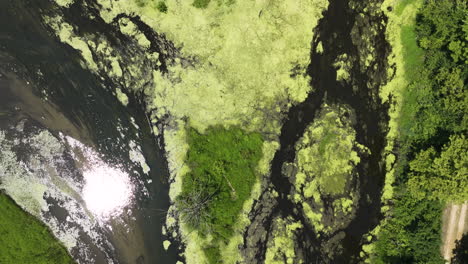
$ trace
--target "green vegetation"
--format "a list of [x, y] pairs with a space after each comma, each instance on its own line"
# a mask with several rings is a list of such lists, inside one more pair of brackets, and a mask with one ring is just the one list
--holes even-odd
[[258, 133], [247, 133], [240, 129], [235, 127], [227, 129], [218, 126], [209, 128], [202, 134], [193, 129], [189, 129], [188, 137], [189, 148], [186, 161], [191, 171], [183, 176], [181, 192], [177, 198], [176, 203], [182, 219], [189, 227], [199, 231], [203, 237], [212, 236], [211, 247], [205, 248], [205, 254], [211, 263], [219, 263], [220, 259], [219, 243], [227, 243], [234, 232], [233, 227], [242, 209], [244, 203], [250, 196], [252, 188], [256, 181], [256, 167], [262, 156], [262, 149], [263, 139]]
[[420, 200], [424, 199], [445, 201], [458, 202], [462, 202], [468, 200], [468, 140], [462, 135], [454, 135], [450, 137], [450, 142], [442, 148], [440, 153], [434, 147], [421, 151], [410, 163], [410, 169], [411, 173], [409, 177], [408, 186], [409, 191]]
[[[468, 199], [468, 158], [467, 154], [468, 143], [465, 137], [468, 129], [468, 90], [466, 84], [468, 76], [468, 48], [466, 44], [468, 32], [468, 9], [466, 1], [439, 0], [428, 0], [423, 3], [413, 26], [403, 25], [401, 29], [401, 42], [405, 56], [404, 69], [407, 86], [403, 91], [399, 122], [399, 159], [396, 168], [396, 192], [393, 206], [382, 226], [376, 243], [373, 261], [377, 263], [444, 263], [439, 250], [441, 241], [440, 236], [442, 208], [448, 202], [462, 201]], [[404, 14], [405, 7], [413, 2], [408, 0], [399, 4], [396, 9], [397, 13]]]
[[151, 7], [156, 9], [163, 13], [167, 13], [167, 6], [165, 2], [165, 0], [133, 0], [138, 7], [142, 8], [147, 6], [151, 6]]
[[414, 26], [406, 25], [401, 26], [401, 42], [404, 47], [403, 54], [405, 58], [404, 71], [406, 78], [410, 79], [415, 75], [413, 74], [418, 74], [419, 67], [423, 61], [423, 51], [418, 47], [416, 39], [416, 34], [414, 30]]
[[389, 263], [393, 264], [420, 263], [429, 264], [444, 263], [440, 253], [440, 235], [442, 203], [436, 201], [422, 200], [415, 199], [408, 193], [399, 197], [392, 212], [393, 218], [385, 224], [379, 234], [375, 249], [377, 257], [372, 263], [379, 264], [385, 264]]
[[[163, 0], [168, 10], [165, 14], [155, 5], [161, 1], [142, 0], [138, 3], [133, 0], [112, 1], [108, 0], [97, 0], [102, 7], [99, 11], [101, 16], [109, 24], [121, 13], [138, 14], [142, 20], [180, 48], [182, 58], [197, 58], [193, 64], [187, 64], [185, 60], [176, 60], [168, 66], [168, 74], [163, 74], [155, 69], [152, 76], [140, 70], [148, 66], [147, 61], [157, 64], [158, 53], [145, 53], [146, 57], [134, 58], [133, 63], [120, 63], [124, 75], [115, 77], [125, 79], [132, 91], [145, 92], [148, 108], [156, 119], [169, 114], [177, 121], [189, 117], [192, 126], [200, 130], [215, 125], [238, 125], [246, 129], [272, 133], [279, 133], [279, 115], [289, 106], [305, 99], [310, 90], [309, 77], [305, 73], [307, 66], [310, 62], [310, 41], [313, 37], [311, 29], [315, 27], [328, 3], [326, 0], [301, 1], [212, 1], [203, 9], [194, 7], [208, 1], [187, 1]], [[95, 70], [94, 66], [105, 72], [113, 72], [111, 59], [120, 53], [104, 38], [94, 38], [90, 36], [77, 36], [66, 26], [67, 22], [56, 18], [49, 18], [47, 22], [56, 30], [62, 41], [68, 43], [81, 51], [90, 69]], [[87, 43], [95, 56], [87, 56], [89, 52], [76, 37]], [[293, 69], [298, 69], [298, 74], [292, 74]]]
[[407, 90], [408, 98], [414, 98], [403, 103], [404, 118], [405, 122], [402, 126], [402, 140], [409, 146], [416, 150], [424, 146], [433, 145], [438, 148], [448, 142], [450, 134], [464, 132], [468, 127], [468, 120], [467, 109], [468, 101], [466, 83], [468, 76], [468, 69], [466, 65], [468, 54], [468, 47], [463, 47], [468, 33], [468, 12], [467, 3], [463, 1], [454, 1], [445, 0], [441, 1], [428, 1], [420, 11], [416, 25], [416, 34], [419, 47], [424, 51], [424, 62], [418, 69], [417, 74], [412, 74], [412, 81]]
[[[343, 193], [353, 169], [355, 165], [359, 163], [360, 159], [357, 154], [353, 149], [355, 143], [355, 133], [347, 120], [343, 121], [341, 118], [343, 109], [333, 110], [329, 107], [325, 106], [324, 112], [319, 120], [315, 122], [307, 131], [298, 146], [297, 160], [302, 173], [297, 176], [296, 183], [301, 185], [305, 183], [304, 177], [308, 177], [311, 180], [316, 181], [316, 186], [321, 194], [326, 195], [339, 195]], [[309, 182], [304, 188], [304, 193], [307, 198], [311, 197], [313, 192]]]
[[41, 223], [31, 215], [25, 212], [8, 197], [0, 191], [0, 263], [9, 264], [21, 263], [28, 264], [61, 264], [74, 263], [66, 250], [55, 238], [46, 226]]

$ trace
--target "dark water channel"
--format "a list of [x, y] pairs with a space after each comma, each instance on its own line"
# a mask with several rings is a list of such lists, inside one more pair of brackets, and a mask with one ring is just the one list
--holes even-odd
[[[292, 216], [294, 220], [299, 221], [303, 224], [304, 230], [300, 236], [300, 246], [303, 250], [305, 263], [360, 263], [359, 254], [361, 248], [363, 235], [372, 230], [378, 224], [380, 217], [380, 194], [383, 186], [385, 175], [385, 167], [382, 163], [382, 152], [385, 146], [386, 126], [388, 122], [388, 105], [381, 102], [378, 94], [379, 88], [384, 82], [387, 63], [386, 59], [390, 49], [385, 39], [385, 28], [381, 25], [377, 37], [369, 44], [374, 46], [377, 55], [364, 72], [358, 63], [354, 64], [350, 73], [351, 82], [346, 83], [337, 81], [335, 63], [339, 55], [346, 54], [358, 62], [363, 52], [356, 44], [352, 37], [353, 27], [357, 26], [355, 19], [366, 5], [372, 1], [360, 1], [355, 11], [349, 7], [349, 1], [331, 0], [328, 8], [315, 31], [315, 37], [312, 43], [311, 62], [307, 72], [311, 77], [314, 91], [310, 93], [305, 101], [291, 108], [281, 131], [280, 142], [281, 146], [279, 151], [275, 154], [272, 164], [272, 182], [279, 195], [277, 200], [278, 204], [264, 224], [270, 229], [275, 215]], [[317, 239], [317, 234], [300, 212], [298, 205], [294, 204], [287, 197], [292, 187], [287, 177], [282, 174], [282, 167], [285, 162], [293, 162], [295, 158], [295, 145], [302, 136], [307, 126], [311, 124], [325, 102], [331, 104], [343, 104], [351, 106], [355, 110], [357, 117], [357, 123], [355, 127], [358, 142], [368, 147], [372, 154], [367, 156], [361, 156], [361, 161], [357, 169], [359, 174], [358, 183], [360, 190], [360, 198], [356, 216], [344, 230], [345, 236], [342, 242], [343, 251], [330, 259], [323, 258], [320, 251], [320, 244], [323, 239], [327, 239], [327, 235], [321, 234], [322, 239]], [[370, 17], [370, 25], [377, 25], [387, 20], [385, 16]], [[316, 47], [320, 41], [323, 46], [323, 53], [318, 53]], [[353, 86], [357, 87], [357, 91], [353, 91]], [[357, 32], [361, 32], [362, 28], [358, 28]], [[263, 255], [267, 247], [263, 247]], [[259, 258], [265, 257], [260, 253]]]
[[[128, 107], [124, 107], [111, 93], [111, 87], [107, 87], [108, 83], [94, 75], [80, 65], [80, 56], [74, 49], [62, 43], [48, 31], [42, 23], [41, 12], [48, 9], [48, 1], [0, 0], [0, 128], [5, 128], [22, 119], [33, 120], [55, 134], [61, 131], [95, 147], [108, 162], [124, 164], [130, 171], [137, 171], [131, 176], [143, 182], [149, 193], [148, 195], [136, 193], [136, 206], [125, 220], [131, 230], [128, 236], [124, 233], [118, 234], [109, 230], [102, 230], [117, 249], [121, 247], [126, 248], [127, 252], [114, 252], [113, 259], [119, 263], [175, 263], [177, 260], [176, 243], [165, 252], [162, 245], [164, 238], [161, 232], [169, 202], [167, 181], [168, 169], [163, 153], [152, 134], [142, 106], [131, 95]], [[149, 175], [145, 175], [140, 168], [130, 162], [128, 142], [135, 141], [139, 145], [151, 170]], [[94, 252], [96, 263], [108, 263], [99, 257], [99, 252]], [[49, 100], [43, 100], [46, 94]], [[142, 246], [132, 252], [138, 245]], [[132, 123], [138, 125], [138, 130]]]

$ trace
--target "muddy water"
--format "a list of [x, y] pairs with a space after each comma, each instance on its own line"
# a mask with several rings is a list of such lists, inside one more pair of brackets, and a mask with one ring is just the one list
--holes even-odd
[[[355, 10], [351, 9], [348, 1], [331, 0], [328, 8], [315, 31], [315, 38], [312, 43], [311, 62], [308, 72], [312, 79], [313, 90], [304, 102], [291, 108], [281, 131], [280, 141], [281, 147], [272, 160], [272, 183], [279, 194], [277, 205], [267, 217], [263, 219], [254, 216], [254, 223], [261, 220], [266, 230], [270, 230], [275, 215], [290, 216], [304, 225], [304, 231], [300, 236], [300, 247], [306, 263], [360, 263], [359, 254], [361, 248], [363, 235], [370, 231], [377, 225], [380, 218], [380, 197], [385, 175], [385, 167], [382, 163], [382, 152], [385, 146], [386, 125], [388, 121], [388, 105], [381, 103], [377, 92], [385, 79], [386, 63], [389, 47], [385, 40], [384, 27], [381, 23], [387, 21], [383, 15], [369, 15], [369, 23], [356, 23], [356, 18], [371, 1], [359, 1]], [[308, 125], [312, 123], [324, 102], [350, 105], [356, 112], [357, 122], [355, 128], [358, 142], [368, 147], [372, 154], [368, 156], [361, 156], [361, 162], [358, 167], [359, 176], [357, 185], [360, 186], [360, 198], [356, 216], [347, 227], [341, 230], [345, 235], [341, 243], [343, 250], [330, 259], [323, 256], [322, 242], [331, 237], [321, 233], [321, 238], [317, 240], [317, 234], [300, 212], [300, 208], [289, 200], [287, 196], [292, 188], [286, 176], [282, 174], [282, 167], [285, 162], [293, 162], [295, 157], [295, 146]], [[365, 54], [366, 45], [361, 45], [364, 37], [354, 35], [364, 31], [364, 27], [377, 25], [377, 33], [367, 45], [375, 47], [374, 59], [366, 68], [359, 64], [359, 58]], [[354, 61], [349, 82], [336, 81], [336, 69], [333, 65], [341, 54], [346, 54]], [[263, 261], [266, 248], [266, 244], [258, 246], [260, 250], [256, 258]], [[316, 47], [320, 41], [323, 46], [323, 53], [316, 52]]]
[[[127, 213], [116, 220], [111, 221], [99, 228], [100, 240], [107, 241], [110, 246], [106, 249], [94, 247], [91, 239], [82, 236], [82, 241], [92, 249], [92, 263], [109, 263], [100, 251], [106, 250], [111, 259], [118, 263], [175, 263], [177, 259], [175, 246], [171, 246], [167, 252], [163, 249], [162, 242], [164, 238], [161, 233], [166, 211], [169, 205], [167, 180], [168, 172], [162, 152], [151, 133], [145, 115], [134, 98], [130, 98], [129, 107], [123, 107], [103, 81], [84, 69], [80, 64], [80, 56], [76, 51], [52, 37], [42, 24], [40, 12], [47, 9], [47, 1], [19, 1], [0, 0], [0, 129], [10, 128], [22, 121], [33, 126], [36, 130], [48, 130], [56, 136], [61, 132], [95, 149], [108, 164], [118, 164], [126, 169], [136, 184], [135, 201]], [[144, 174], [141, 168], [129, 160], [129, 141], [133, 141], [139, 146], [151, 169], [148, 175]], [[57, 205], [57, 201], [50, 200], [51, 212], [64, 221], [67, 213]], [[79, 256], [75, 255], [82, 263], [86, 263]]]

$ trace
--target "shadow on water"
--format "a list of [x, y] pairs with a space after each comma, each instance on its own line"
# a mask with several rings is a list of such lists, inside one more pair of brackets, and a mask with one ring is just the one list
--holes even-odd
[[[32, 118], [56, 133], [62, 131], [69, 132], [82, 141], [92, 143], [109, 162], [122, 163], [129, 169], [139, 170], [136, 176], [146, 185], [150, 195], [137, 194], [137, 207], [129, 221], [135, 221], [128, 226], [138, 228], [143, 240], [142, 247], [138, 252], [126, 252], [130, 257], [140, 252], [141, 256], [135, 256], [131, 263], [175, 263], [177, 259], [176, 243], [165, 252], [162, 245], [163, 237], [161, 232], [169, 202], [167, 181], [168, 169], [162, 151], [153, 137], [142, 106], [138, 104], [135, 98], [130, 97], [129, 107], [124, 107], [112, 94], [111, 87], [106, 87], [105, 83], [80, 65], [81, 58], [77, 51], [61, 43], [47, 31], [46, 27], [42, 24], [41, 11], [48, 10], [50, 3], [46, 1], [8, 0], [0, 0], [0, 73], [6, 78], [0, 78], [0, 113], [7, 113], [0, 120], [0, 127], [8, 126], [13, 119], [24, 118]], [[128, 144], [133, 139], [141, 148], [151, 170], [148, 177], [130, 161]], [[131, 249], [131, 238], [125, 235], [118, 237], [110, 233], [110, 241], [127, 246]], [[115, 258], [123, 262], [120, 258], [124, 253], [117, 252]], [[139, 128], [132, 126], [132, 116]], [[48, 97], [48, 101], [38, 99]], [[120, 132], [124, 127], [124, 135]], [[19, 81], [12, 81], [15, 77]]]

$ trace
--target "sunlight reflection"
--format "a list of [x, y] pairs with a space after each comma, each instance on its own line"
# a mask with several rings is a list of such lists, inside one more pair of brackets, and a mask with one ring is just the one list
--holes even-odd
[[133, 193], [134, 187], [128, 174], [119, 168], [111, 166], [103, 161], [95, 150], [68, 136], [65, 136], [66, 141], [72, 148], [75, 160], [80, 160], [83, 166], [83, 177], [84, 179], [82, 191], [82, 197], [86, 204], [88, 210], [101, 221], [106, 221], [123, 213], [125, 207], [131, 204], [133, 197]]

